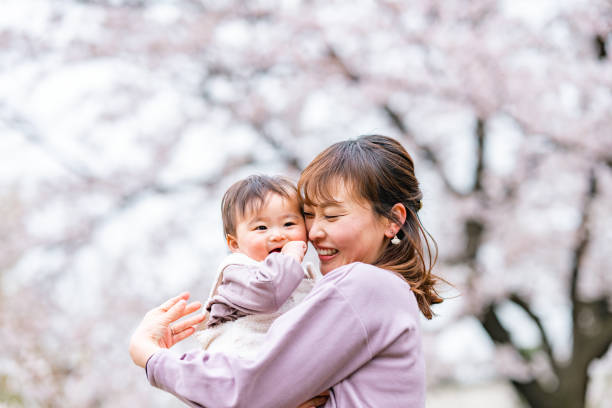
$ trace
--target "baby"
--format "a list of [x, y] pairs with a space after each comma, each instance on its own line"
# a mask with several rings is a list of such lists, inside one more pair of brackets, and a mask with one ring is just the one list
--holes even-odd
[[232, 253], [225, 258], [217, 270], [217, 278], [213, 284], [205, 308], [210, 313], [195, 336], [207, 351], [217, 351], [248, 358], [256, 355], [269, 327], [276, 318], [302, 300], [314, 286], [313, 270], [302, 268], [301, 264], [307, 248], [307, 235], [296, 187], [285, 178], [254, 175], [235, 183], [226, 192], [222, 201], [222, 215], [224, 231], [229, 249]]

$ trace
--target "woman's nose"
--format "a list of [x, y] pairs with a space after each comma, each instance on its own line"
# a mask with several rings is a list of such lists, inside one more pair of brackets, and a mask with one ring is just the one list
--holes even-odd
[[324, 231], [321, 227], [320, 223], [316, 221], [314, 221], [310, 224], [310, 228], [308, 230], [308, 239], [313, 241], [324, 237]]

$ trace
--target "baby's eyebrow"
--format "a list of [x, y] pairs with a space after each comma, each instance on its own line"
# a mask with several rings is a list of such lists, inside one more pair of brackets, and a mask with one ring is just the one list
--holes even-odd
[[303, 217], [303, 216], [300, 212], [299, 214], [293, 213], [287, 213], [289, 214], [285, 214], [280, 218], [289, 219], [302, 219]]
[[268, 221], [268, 218], [263, 216], [258, 215], [256, 216], [255, 216], [248, 221], [248, 223], [252, 223], [263, 222]]
[[[250, 220], [248, 223], [251, 224], [262, 222], [267, 222], [270, 220], [266, 217], [258, 216]], [[302, 218], [302, 214], [288, 213], [287, 214], [283, 214], [280, 218]]]

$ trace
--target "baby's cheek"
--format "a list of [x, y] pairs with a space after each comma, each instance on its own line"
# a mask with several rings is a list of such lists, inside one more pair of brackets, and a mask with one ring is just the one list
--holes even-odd
[[306, 241], [307, 239], [307, 230], [305, 225], [304, 227], [300, 229], [297, 240]]

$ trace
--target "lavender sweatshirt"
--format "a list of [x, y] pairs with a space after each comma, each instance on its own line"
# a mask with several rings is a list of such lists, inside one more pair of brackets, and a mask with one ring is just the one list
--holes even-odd
[[425, 375], [419, 324], [419, 310], [414, 295], [405, 281], [391, 272], [364, 263], [353, 263], [333, 270], [320, 279], [304, 301], [277, 319], [270, 327], [262, 353], [254, 360], [243, 360], [216, 353], [195, 350], [178, 357], [168, 350], [157, 351], [147, 362], [147, 376], [152, 385], [172, 393], [191, 406], [213, 408], [221, 407], [280, 408], [292, 408], [331, 387], [332, 393], [325, 407], [355, 408], [360, 407], [384, 408], [391, 407], [421, 408], [425, 406]]

